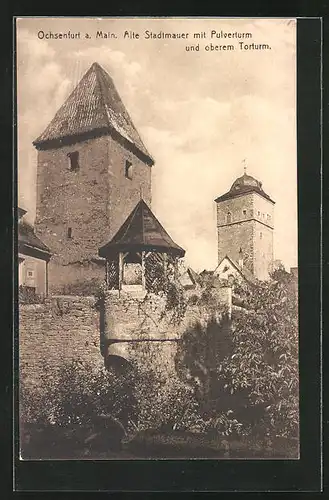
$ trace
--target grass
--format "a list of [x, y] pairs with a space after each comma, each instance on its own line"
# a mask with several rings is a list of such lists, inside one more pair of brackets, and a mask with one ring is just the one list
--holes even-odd
[[211, 437], [205, 434], [198, 434], [180, 431], [162, 432], [155, 430], [148, 430], [139, 433], [131, 440], [122, 444], [119, 436], [111, 433], [80, 426], [67, 428], [59, 428], [55, 426], [39, 427], [33, 426], [26, 430], [21, 441], [22, 459], [92, 459], [96, 460], [117, 459], [143, 459], [162, 458], [166, 459], [203, 458], [234, 458], [254, 459], [261, 458], [298, 458], [298, 451], [296, 442], [281, 438], [280, 442], [275, 443], [269, 448], [249, 439], [239, 439], [216, 437]]

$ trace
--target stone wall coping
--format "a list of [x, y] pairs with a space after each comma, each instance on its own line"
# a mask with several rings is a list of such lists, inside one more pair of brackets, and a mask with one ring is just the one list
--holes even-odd
[[96, 297], [93, 295], [88, 296], [76, 295], [51, 295], [46, 299], [47, 301], [58, 298], [66, 300], [76, 300], [87, 301], [94, 300]]

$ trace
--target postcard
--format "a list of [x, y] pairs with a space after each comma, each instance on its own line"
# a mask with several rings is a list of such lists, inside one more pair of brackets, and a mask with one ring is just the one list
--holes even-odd
[[298, 253], [296, 98], [296, 19], [156, 18], [17, 18], [16, 22], [17, 66], [19, 352], [19, 400], [20, 460], [39, 460], [292, 459], [299, 459]]

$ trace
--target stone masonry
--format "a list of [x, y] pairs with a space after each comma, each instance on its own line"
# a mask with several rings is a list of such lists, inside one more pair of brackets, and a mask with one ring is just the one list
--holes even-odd
[[225, 200], [217, 204], [218, 259], [219, 263], [226, 255], [238, 263], [240, 247], [242, 249], [244, 262], [243, 265], [259, 279], [266, 279], [268, 276], [269, 268], [273, 261], [273, 204], [269, 201], [265, 199], [257, 193], [253, 192]]
[[103, 359], [100, 353], [100, 335], [99, 314], [95, 307], [95, 299], [91, 297], [62, 296], [47, 299], [41, 304], [20, 305], [19, 312], [19, 354], [20, 378], [30, 386], [41, 385], [44, 372], [44, 367], [46, 363], [54, 373], [59, 369], [62, 361], [78, 360], [91, 362], [95, 364], [103, 364]]
[[[70, 362], [74, 360], [91, 363], [95, 366], [105, 366], [114, 357], [129, 363], [133, 361], [158, 368], [168, 374], [174, 370], [174, 358], [179, 340], [182, 334], [198, 320], [207, 321], [207, 312], [198, 306], [188, 306], [186, 313], [180, 322], [175, 322], [170, 311], [163, 317], [164, 298], [154, 295], [144, 298], [116, 292], [107, 292], [103, 307], [97, 306], [95, 297], [56, 296], [46, 299], [43, 304], [19, 305], [19, 349], [20, 377], [30, 386], [42, 384], [45, 363], [55, 373], [63, 362]], [[221, 302], [229, 306], [231, 299], [231, 288], [221, 288]]]
[[60, 108], [44, 131], [33, 143], [38, 151], [37, 178], [37, 205], [35, 227], [37, 233], [51, 251], [52, 257], [49, 267], [49, 293], [63, 293], [64, 284], [73, 284], [82, 278], [75, 263], [84, 263], [90, 280], [100, 281], [100, 276], [105, 276], [105, 261], [98, 257], [98, 248], [111, 239], [141, 198], [151, 205], [151, 168], [154, 163], [132, 121], [116, 89], [112, 78], [98, 63], [94, 63], [85, 74], [76, 87]]
[[[112, 237], [132, 210], [142, 195], [147, 202], [151, 204], [151, 168], [108, 135], [55, 149], [43, 150], [38, 152], [36, 232], [53, 253], [49, 266], [49, 276], [50, 292], [59, 292], [63, 283], [71, 283], [81, 279], [76, 272], [75, 264], [84, 262], [91, 266], [91, 262], [97, 255], [98, 248]], [[75, 151], [79, 153], [79, 171], [72, 171], [69, 168], [68, 154]], [[105, 273], [103, 263], [98, 259], [99, 272], [95, 266], [88, 269], [91, 277], [101, 280]], [[125, 163], [127, 159], [133, 166], [132, 180], [125, 177]]]

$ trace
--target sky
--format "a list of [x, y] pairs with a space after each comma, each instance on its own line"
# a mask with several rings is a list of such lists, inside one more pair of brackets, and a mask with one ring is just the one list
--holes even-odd
[[[297, 265], [297, 159], [296, 132], [296, 20], [289, 19], [166, 18], [162, 19], [140, 18], [91, 19], [81, 18], [22, 18], [17, 20], [17, 101], [18, 123], [18, 205], [29, 211], [25, 217], [33, 223], [35, 215], [37, 154], [32, 142], [46, 127], [64, 101], [93, 62], [98, 62], [112, 77], [119, 93], [146, 147], [156, 161], [152, 171], [152, 210], [175, 241], [186, 250], [185, 262], [197, 271], [216, 268], [217, 262], [216, 206], [214, 199], [229, 190], [235, 179], [243, 174], [243, 166], [247, 165], [247, 173], [262, 181], [264, 190], [275, 202], [274, 258], [282, 260], [287, 269]], [[145, 30], [155, 33], [188, 33], [188, 39], [146, 38]], [[45, 33], [80, 33], [80, 39], [40, 39]], [[218, 33], [251, 33], [252, 38], [247, 39], [210, 37], [212, 29]], [[239, 41], [248, 44], [268, 44], [270, 49], [265, 50], [240, 49]], [[211, 45], [233, 45], [235, 50], [205, 50]], [[114, 33], [117, 38], [96, 38], [97, 31]], [[193, 39], [193, 33], [206, 32], [206, 39]], [[185, 49], [199, 42], [199, 51]], [[133, 37], [131, 32], [138, 33], [140, 38]], [[87, 31], [91, 38], [84, 38]], [[130, 36], [123, 37], [126, 30]]]

